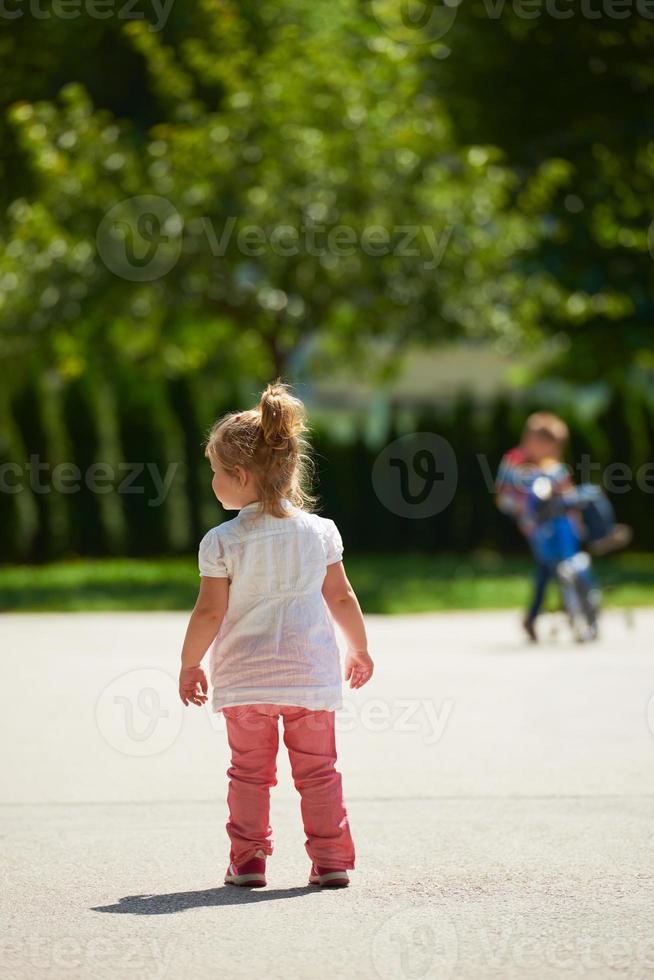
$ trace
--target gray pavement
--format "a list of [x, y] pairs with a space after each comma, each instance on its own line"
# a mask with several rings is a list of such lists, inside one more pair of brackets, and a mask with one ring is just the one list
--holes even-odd
[[369, 686], [346, 694], [346, 707], [338, 716], [339, 760], [358, 857], [349, 890], [320, 893], [306, 886], [308, 868], [297, 798], [282, 747], [272, 807], [275, 853], [269, 861], [267, 890], [248, 892], [222, 886], [227, 854], [225, 791], [228, 758], [222, 717], [176, 701], [176, 662], [188, 617], [177, 613], [3, 615], [0, 619], [3, 736], [1, 977], [22, 978], [291, 978], [318, 977], [395, 978], [644, 978], [654, 976], [654, 610], [637, 610], [631, 624], [618, 612], [607, 613], [601, 643], [576, 647], [562, 632], [533, 649], [521, 643], [517, 613], [463, 613], [366, 618], [377, 671]]

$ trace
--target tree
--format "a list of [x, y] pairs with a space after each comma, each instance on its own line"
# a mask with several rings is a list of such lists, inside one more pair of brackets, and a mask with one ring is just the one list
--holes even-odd
[[169, 44], [144, 21], [131, 21], [121, 28], [147, 79], [150, 127], [95, 107], [81, 83], [66, 84], [57, 99], [15, 103], [10, 114], [30, 177], [31, 192], [11, 202], [4, 230], [2, 356], [11, 359], [31, 350], [73, 376], [95, 359], [99, 367], [127, 357], [168, 373], [208, 370], [265, 377], [284, 372], [298, 347], [306, 345], [314, 372], [345, 358], [355, 370], [370, 369], [369, 337], [388, 336], [396, 353], [408, 338], [435, 339], [457, 335], [519, 337], [536, 334], [543, 307], [558, 307], [564, 299], [554, 279], [526, 261], [545, 231], [539, 216], [566, 175], [565, 166], [545, 163], [523, 184], [491, 146], [456, 146], [451, 119], [441, 97], [429, 88], [421, 55], [394, 42], [353, 1], [244, 5], [225, 0], [213, 5], [198, 0], [185, 27], [176, 29]]
[[574, 382], [590, 383], [599, 379], [619, 391], [652, 385], [652, 319], [654, 315], [654, 121], [651, 110], [654, 82], [652, 54], [654, 23], [640, 4], [616, 6], [610, 3], [526, 5], [483, 0], [461, 3], [450, 31], [432, 45], [420, 45], [425, 70], [450, 107], [457, 143], [475, 139], [500, 147], [516, 172], [526, 178], [550, 159], [564, 160], [566, 175], [548, 206], [548, 230], [530, 260], [556, 278], [566, 302], [543, 310], [542, 330], [558, 340], [550, 372]]

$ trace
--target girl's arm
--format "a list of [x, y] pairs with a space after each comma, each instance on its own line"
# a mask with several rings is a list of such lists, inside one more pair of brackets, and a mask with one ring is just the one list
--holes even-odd
[[374, 664], [368, 653], [367, 637], [362, 612], [355, 593], [346, 575], [342, 560], [328, 565], [322, 588], [322, 594], [334, 619], [344, 633], [348, 646], [345, 662], [345, 679], [350, 681], [350, 688], [357, 688], [369, 681], [374, 669]]
[[205, 673], [200, 665], [203, 657], [219, 630], [227, 608], [229, 593], [229, 579], [225, 577], [214, 577], [202, 576], [200, 580], [200, 590], [187, 629], [182, 650], [179, 688], [180, 698], [186, 706], [189, 702], [200, 705], [207, 700], [208, 685]]

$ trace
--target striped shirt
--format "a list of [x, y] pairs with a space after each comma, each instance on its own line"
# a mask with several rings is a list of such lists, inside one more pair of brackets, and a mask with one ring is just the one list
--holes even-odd
[[230, 578], [227, 612], [210, 649], [210, 677], [213, 689], [212, 708], [218, 713], [223, 706], [256, 703], [277, 703], [300, 706], [315, 710], [333, 710], [342, 707], [340, 655], [334, 624], [321, 591], [328, 565], [342, 559], [343, 543], [334, 521], [303, 511], [284, 498], [283, 505], [291, 516], [283, 519], [259, 512], [259, 502], [253, 502], [240, 509], [238, 516], [209, 530], [200, 542], [198, 560], [200, 576]]
[[542, 460], [537, 464], [530, 461], [522, 448], [518, 446], [505, 453], [501, 461], [496, 481], [497, 506], [501, 511], [514, 519], [525, 536], [529, 539], [536, 529], [537, 525], [528, 507], [529, 494], [536, 479], [544, 475], [548, 476], [553, 483], [555, 492], [560, 493], [575, 487], [572, 472], [565, 462], [555, 458]]

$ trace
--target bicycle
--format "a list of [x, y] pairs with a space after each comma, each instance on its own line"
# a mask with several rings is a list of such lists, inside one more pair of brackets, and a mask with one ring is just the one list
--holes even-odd
[[531, 539], [532, 548], [537, 559], [550, 568], [558, 581], [564, 607], [576, 641], [581, 643], [596, 640], [599, 633], [599, 617], [602, 593], [593, 573], [591, 554], [583, 548], [584, 534], [584, 524], [579, 512], [585, 502], [577, 492], [556, 493], [553, 480], [546, 475], [541, 475], [534, 481], [527, 494], [527, 509], [534, 523]]

